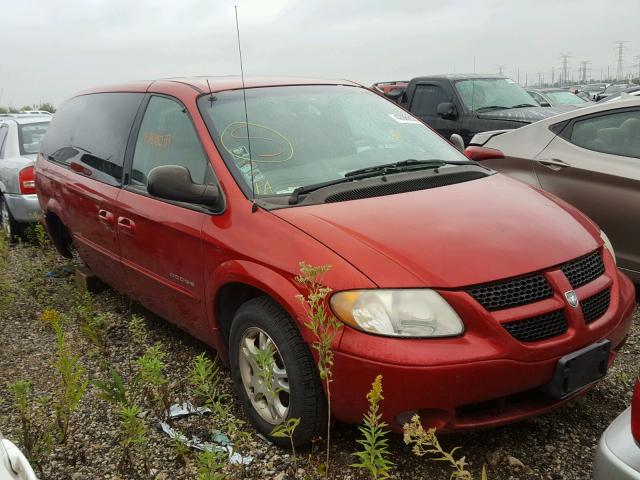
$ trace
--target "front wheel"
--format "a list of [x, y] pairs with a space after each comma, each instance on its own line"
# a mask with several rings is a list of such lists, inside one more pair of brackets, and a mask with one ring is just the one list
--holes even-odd
[[301, 420], [293, 435], [293, 441], [296, 446], [304, 445], [321, 435], [327, 414], [326, 401], [316, 366], [308, 348], [289, 315], [279, 304], [267, 297], [259, 297], [248, 301], [238, 309], [231, 328], [229, 350], [232, 375], [245, 414], [258, 431], [278, 446], [289, 447], [291, 442], [288, 438], [272, 437], [271, 432], [276, 426], [293, 417]]

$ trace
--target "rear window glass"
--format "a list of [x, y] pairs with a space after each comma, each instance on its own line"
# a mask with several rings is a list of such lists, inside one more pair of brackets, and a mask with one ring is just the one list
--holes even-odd
[[34, 123], [19, 125], [19, 137], [21, 154], [37, 154], [39, 150], [41, 142], [46, 132], [50, 122], [44, 122], [40, 123]]
[[48, 160], [68, 165], [74, 162], [86, 167], [91, 173], [90, 177], [102, 182], [117, 186], [121, 184], [125, 151], [130, 131], [139, 106], [144, 96], [144, 93], [100, 93], [75, 97], [63, 104], [57, 112], [42, 143], [42, 153]]
[[585, 119], [576, 122], [571, 133], [570, 141], [576, 145], [591, 150], [615, 155], [640, 158], [640, 111], [625, 111], [623, 112], [613, 113]]

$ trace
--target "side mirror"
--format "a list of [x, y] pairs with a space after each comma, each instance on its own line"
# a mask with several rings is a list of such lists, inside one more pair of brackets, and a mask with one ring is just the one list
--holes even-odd
[[383, 94], [387, 97], [397, 102], [399, 101], [402, 96], [404, 92], [404, 88], [395, 88]]
[[450, 102], [443, 102], [437, 105], [437, 114], [443, 118], [447, 119], [451, 119], [456, 117], [456, 112], [455, 105]]
[[214, 185], [195, 184], [192, 180], [189, 170], [183, 166], [171, 165], [154, 167], [149, 173], [147, 179], [147, 190], [150, 195], [169, 200], [191, 203], [209, 206], [215, 206], [218, 202], [220, 196], [218, 187]]
[[551, 107], [551, 104], [547, 102], [541, 101], [539, 103], [541, 107]]
[[457, 149], [461, 152], [464, 152], [465, 147], [463, 138], [458, 134], [452, 134], [450, 138], [450, 143]]

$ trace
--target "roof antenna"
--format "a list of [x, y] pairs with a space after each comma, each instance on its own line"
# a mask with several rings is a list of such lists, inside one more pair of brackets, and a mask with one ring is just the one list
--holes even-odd
[[206, 78], [206, 82], [208, 87], [209, 92], [209, 96], [210, 108], [213, 107], [213, 103], [215, 102], [216, 98], [213, 94], [212, 91], [208, 78]]
[[243, 65], [239, 29], [238, 14], [237, 5], [235, 5], [235, 14], [239, 55], [243, 96], [245, 116], [245, 119], [247, 138], [251, 178], [252, 200], [252, 213], [256, 212], [258, 207], [256, 203], [255, 186], [254, 174], [250, 138], [248, 117], [245, 84], [244, 79]]

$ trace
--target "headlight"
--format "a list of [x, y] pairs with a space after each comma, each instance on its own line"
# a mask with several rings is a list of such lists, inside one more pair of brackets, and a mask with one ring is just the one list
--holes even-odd
[[604, 247], [609, 251], [613, 258], [615, 264], [616, 263], [617, 264], [615, 253], [612, 245], [607, 235], [601, 229], [600, 233], [601, 239], [602, 239], [604, 243]]
[[454, 310], [437, 292], [427, 289], [406, 289], [404, 290], [370, 290], [348, 291], [335, 293], [331, 298], [331, 306], [336, 316], [346, 324], [369, 333], [391, 336], [408, 337], [442, 337], [460, 335], [464, 330], [464, 326], [460, 318]]

